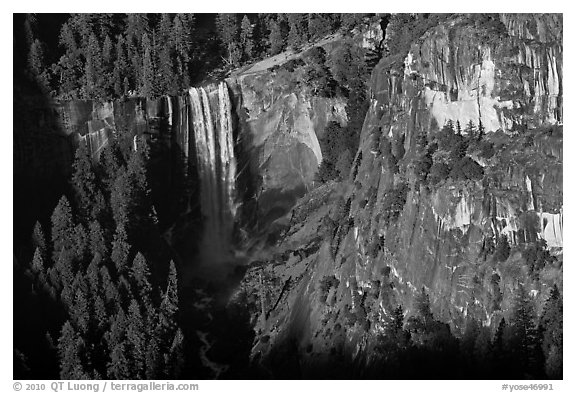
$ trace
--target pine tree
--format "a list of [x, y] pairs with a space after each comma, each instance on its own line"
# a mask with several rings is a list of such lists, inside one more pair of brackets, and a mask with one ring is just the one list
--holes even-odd
[[104, 39], [102, 50], [102, 58], [103, 80], [103, 85], [105, 97], [111, 97], [114, 92], [115, 85], [114, 70], [114, 63], [113, 52], [114, 46], [110, 37], [107, 33]]
[[333, 24], [330, 14], [323, 14], [308, 14], [308, 30], [312, 38], [316, 39], [320, 39], [324, 37], [332, 32]]
[[110, 201], [114, 220], [117, 227], [125, 228], [130, 226], [129, 218], [130, 218], [133, 205], [132, 195], [133, 193], [133, 189], [131, 184], [129, 175], [123, 166], [119, 169], [112, 185]]
[[160, 53], [159, 63], [158, 88], [159, 93], [164, 94], [177, 94], [178, 90], [177, 81], [176, 75], [174, 75], [173, 56], [173, 49], [168, 45], [164, 45], [158, 49], [158, 53]]
[[149, 282], [149, 278], [150, 274], [145, 257], [139, 252], [138, 252], [133, 261], [132, 268], [130, 274], [135, 283], [138, 289], [139, 298], [143, 301], [149, 302], [152, 290], [152, 288]]
[[130, 276], [135, 285], [135, 290], [138, 295], [140, 303], [143, 307], [143, 318], [145, 319], [148, 326], [152, 327], [156, 324], [157, 314], [156, 309], [152, 302], [152, 287], [149, 282], [150, 273], [148, 267], [145, 257], [139, 252], [134, 259], [132, 265]]
[[100, 260], [107, 260], [109, 252], [104, 232], [99, 222], [97, 221], [92, 221], [89, 225], [89, 248], [90, 254], [94, 257], [99, 256]]
[[232, 42], [228, 47], [229, 61], [231, 66], [237, 66], [240, 64], [242, 57], [242, 50], [241, 45], [237, 42]]
[[168, 280], [166, 292], [163, 294], [160, 306], [159, 315], [159, 323], [158, 330], [163, 342], [170, 337], [171, 337], [174, 332], [176, 327], [176, 323], [175, 319], [178, 311], [178, 286], [176, 269], [173, 260], [170, 264]]
[[62, 328], [60, 337], [58, 341], [58, 353], [60, 362], [60, 379], [75, 379], [81, 366], [81, 362], [79, 353], [80, 351], [77, 340], [79, 337], [70, 322], [66, 321]]
[[470, 139], [473, 139], [475, 136], [476, 131], [476, 127], [473, 121], [471, 120], [469, 120], [465, 129], [466, 134], [468, 135]]
[[126, 351], [124, 343], [120, 342], [112, 350], [110, 354], [110, 360], [107, 366], [107, 375], [109, 379], [116, 379], [120, 380], [127, 379], [138, 379], [130, 373], [130, 364], [128, 360], [125, 355]]
[[127, 56], [124, 35], [119, 35], [116, 44], [116, 57], [114, 63], [113, 73], [114, 85], [114, 92], [117, 97], [121, 97], [126, 95], [124, 84], [124, 78], [127, 82], [127, 73], [128, 61]]
[[407, 333], [404, 329], [404, 311], [401, 305], [398, 305], [393, 311], [390, 319], [385, 327], [385, 334], [394, 344], [395, 348], [402, 350], [408, 346], [409, 342], [409, 337]]
[[111, 39], [109, 35], [106, 35], [104, 41], [102, 49], [102, 59], [104, 63], [105, 69], [107, 72], [111, 71], [112, 67], [111, 68], [113, 57], [113, 44]]
[[159, 44], [163, 46], [167, 46], [172, 45], [171, 40], [172, 40], [171, 36], [172, 30], [172, 21], [169, 13], [162, 13], [160, 19], [158, 26], [158, 33], [157, 35], [159, 40]]
[[130, 250], [130, 246], [127, 242], [127, 236], [126, 232], [124, 228], [118, 225], [116, 232], [114, 236], [114, 240], [112, 244], [111, 259], [115, 266], [118, 273], [122, 273], [127, 269], [128, 257]]
[[288, 45], [294, 49], [298, 49], [308, 41], [308, 29], [307, 16], [306, 14], [290, 13], [288, 16], [289, 33], [288, 36]]
[[99, 167], [101, 174], [102, 182], [109, 193], [111, 192], [114, 182], [122, 163], [122, 159], [116, 138], [112, 138], [108, 144], [103, 149], [100, 159]]
[[60, 59], [58, 63], [57, 70], [59, 74], [60, 86], [60, 96], [67, 98], [76, 98], [80, 84], [80, 70], [79, 70], [81, 62], [79, 58], [80, 53], [75, 35], [73, 30], [68, 22], [65, 22], [60, 31], [59, 44], [64, 48], [65, 53]]
[[511, 325], [511, 335], [510, 350], [518, 366], [519, 371], [525, 374], [536, 376], [539, 370], [539, 349], [537, 331], [534, 320], [535, 316], [533, 305], [523, 285], [519, 285], [516, 292], [512, 310]]
[[90, 316], [90, 310], [87, 298], [85, 293], [79, 287], [76, 291], [72, 305], [69, 311], [70, 313], [71, 319], [78, 328], [80, 334], [86, 335], [88, 331]]
[[149, 148], [146, 142], [143, 138], [138, 138], [137, 142], [138, 146], [136, 151], [132, 152], [127, 163], [127, 170], [130, 180], [134, 187], [134, 193], [139, 200], [137, 202], [142, 204], [144, 198], [148, 196], [147, 179], [146, 162], [149, 157]]
[[160, 361], [160, 354], [159, 347], [157, 341], [155, 337], [151, 337], [151, 338], [147, 345], [146, 350], [146, 374], [146, 379], [157, 379], [159, 375]]
[[39, 251], [41, 257], [45, 260], [48, 256], [48, 253], [45, 234], [40, 223], [37, 220], [33, 229], [32, 240], [32, 244], [35, 249]]
[[392, 328], [397, 332], [403, 329], [404, 321], [404, 313], [403, 309], [401, 305], [399, 305], [394, 309], [393, 314], [393, 323]]
[[[346, 32], [348, 32], [358, 25], [362, 23], [363, 18], [365, 14], [359, 13], [346, 13], [342, 14], [341, 13], [342, 29]], [[394, 14], [389, 22], [393, 23], [395, 22], [395, 18], [399, 16], [405, 14]], [[403, 25], [404, 21], [399, 23]]]
[[90, 155], [86, 143], [80, 143], [80, 146], [76, 149], [74, 164], [73, 163], [74, 171], [72, 178], [72, 182], [77, 200], [77, 204], [81, 213], [81, 217], [86, 223], [91, 219], [97, 219], [101, 212], [104, 208], [102, 199], [97, 201], [97, 193], [96, 178], [93, 169]]
[[103, 293], [107, 304], [108, 304], [116, 308], [119, 307], [120, 296], [116, 287], [112, 281], [108, 268], [105, 265], [100, 268], [100, 273], [99, 271], [101, 283], [101, 293]]
[[492, 345], [491, 341], [490, 328], [481, 326], [480, 325], [479, 330], [474, 346], [474, 358], [476, 362], [479, 372], [481, 376], [491, 376], [490, 370], [493, 365], [492, 356]]
[[243, 52], [243, 56], [246, 61], [250, 61], [254, 54], [253, 27], [246, 14], [244, 16], [241, 23], [240, 40]]
[[460, 342], [460, 352], [464, 354], [467, 358], [470, 367], [473, 368], [474, 364], [472, 363], [474, 352], [475, 345], [480, 331], [480, 326], [478, 322], [474, 317], [469, 316], [466, 320], [465, 328], [463, 336]]
[[281, 28], [280, 23], [275, 20], [270, 20], [270, 32], [268, 37], [270, 54], [273, 55], [280, 53], [285, 47], [285, 39], [282, 33], [282, 29]]
[[110, 317], [109, 324], [109, 329], [104, 336], [109, 353], [112, 353], [117, 346], [125, 342], [126, 335], [126, 331], [128, 324], [126, 317], [126, 315], [121, 307], [117, 307], [117, 312]]
[[74, 245], [73, 249], [75, 255], [75, 259], [81, 262], [84, 262], [87, 253], [88, 247], [88, 236], [84, 227], [81, 223], [80, 223], [75, 226], [74, 231], [74, 235], [73, 239]]
[[484, 138], [485, 134], [485, 129], [483, 125], [481, 120], [479, 120], [478, 131], [478, 141], [480, 141]]
[[124, 78], [122, 86], [123, 86], [123, 95], [126, 97], [130, 95], [131, 94], [130, 83], [128, 77], [124, 77]]
[[219, 37], [227, 51], [228, 57], [228, 63], [232, 66], [237, 66], [241, 57], [242, 51], [237, 41], [238, 41], [239, 26], [236, 14], [218, 14], [216, 18], [216, 25]]
[[363, 122], [365, 112], [360, 115], [352, 112], [353, 110], [358, 111], [362, 103], [365, 99], [365, 93], [366, 89], [365, 80], [367, 80], [368, 71], [364, 59], [364, 50], [356, 45], [352, 39], [345, 39], [337, 49], [331, 58], [332, 66], [332, 73], [334, 78], [349, 98], [348, 102], [347, 111], [350, 119], [357, 117], [361, 117]]
[[459, 120], [457, 120], [456, 125], [456, 131], [457, 135], [461, 136], [462, 134], [461, 124], [460, 124]]
[[184, 336], [180, 328], [178, 328], [175, 335], [170, 347], [169, 353], [165, 362], [166, 366], [166, 375], [171, 378], [179, 378], [182, 372], [184, 364]]
[[131, 360], [130, 365], [132, 369], [132, 374], [135, 379], [143, 379], [145, 375], [146, 341], [144, 321], [140, 312], [138, 303], [133, 299], [129, 305], [128, 314], [128, 324], [126, 333], [128, 352], [130, 360]]
[[140, 90], [140, 94], [145, 97], [150, 98], [155, 98], [155, 88], [154, 84], [155, 78], [155, 72], [154, 65], [152, 59], [152, 46], [150, 41], [147, 35], [145, 35], [142, 41], [142, 44], [144, 52], [142, 68], [142, 77]]
[[99, 273], [102, 262], [102, 258], [99, 253], [96, 253], [87, 268], [86, 273], [86, 278], [88, 282], [89, 292], [91, 297], [94, 298], [98, 296], [100, 292], [101, 282]]
[[35, 32], [37, 30], [37, 26], [38, 22], [36, 14], [32, 13], [25, 14], [24, 22], [25, 40], [27, 47], [31, 46], [34, 40]]
[[238, 37], [239, 28], [236, 14], [227, 14], [223, 13], [217, 15], [216, 20], [216, 25], [219, 37], [226, 48], [232, 43], [236, 41]]
[[102, 334], [105, 330], [107, 325], [108, 317], [104, 300], [99, 294], [94, 295], [94, 312], [92, 316], [94, 324], [96, 327], [99, 334]]
[[174, 19], [173, 24], [173, 32], [172, 36], [176, 53], [176, 75], [178, 78], [178, 89], [183, 89], [188, 88], [190, 84], [189, 65], [192, 55], [192, 45], [193, 43], [192, 36], [194, 25], [194, 17], [190, 14], [177, 14]]
[[49, 290], [48, 285], [46, 273], [44, 265], [44, 261], [41, 253], [39, 249], [40, 248], [36, 248], [31, 265], [31, 271], [34, 277], [37, 284], [40, 288], [44, 288], [45, 290]]
[[48, 92], [50, 88], [49, 74], [45, 64], [44, 51], [42, 43], [36, 38], [31, 45], [28, 57], [28, 67], [30, 74], [32, 78], [38, 85], [43, 92]]
[[425, 323], [431, 322], [433, 320], [433, 316], [431, 310], [429, 297], [424, 287], [422, 287], [421, 292], [416, 296], [415, 301], [415, 307], [419, 316], [422, 318]]
[[120, 297], [120, 305], [125, 308], [127, 307], [134, 298], [130, 284], [123, 273], [119, 277], [117, 286]]
[[85, 50], [85, 60], [86, 58], [84, 73], [84, 78], [85, 98], [90, 99], [103, 99], [105, 95], [103, 87], [104, 87], [104, 83], [103, 79], [104, 75], [104, 69], [102, 63], [102, 55], [100, 46], [98, 39], [94, 33], [90, 33], [88, 40], [88, 45]]
[[127, 44], [129, 47], [133, 47], [137, 48], [141, 46], [144, 35], [148, 33], [150, 29], [149, 24], [148, 18], [146, 14], [128, 13], [130, 14], [126, 14], [126, 18], [125, 23], [126, 27], [125, 31]]
[[326, 51], [321, 47], [314, 47], [305, 53], [304, 57], [306, 64], [304, 68], [303, 82], [308, 85], [310, 89], [312, 89], [314, 95], [326, 97], [332, 97], [335, 93], [336, 86], [337, 84], [326, 64]]
[[552, 288], [549, 297], [546, 302], [540, 321], [540, 328], [543, 333], [542, 348], [545, 358], [545, 370], [548, 377], [556, 379], [561, 379], [563, 374], [562, 370], [563, 360], [563, 303], [562, 296], [556, 284]]
[[54, 252], [54, 259], [57, 260], [64, 248], [71, 249], [74, 230], [72, 211], [68, 200], [65, 196], [62, 196], [57, 205], [51, 217], [52, 229], [52, 241]]
[[42, 254], [39, 248], [36, 248], [33, 258], [31, 266], [31, 271], [37, 275], [43, 274], [44, 272], [44, 263], [43, 259]]

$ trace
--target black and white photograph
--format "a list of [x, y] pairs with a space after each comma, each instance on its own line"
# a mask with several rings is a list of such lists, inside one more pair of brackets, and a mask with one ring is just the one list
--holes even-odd
[[[12, 338], [13, 381], [49, 380], [131, 381], [195, 381], [194, 391], [206, 380], [488, 380], [533, 382], [531, 390], [557, 390], [569, 370], [563, 370], [563, 13], [455, 13], [386, 12], [386, 4], [374, 3], [370, 13], [207, 13], [12, 13], [13, 84], [12, 185], [12, 229], [12, 279]], [[495, 382], [493, 392], [523, 389]], [[177, 7], [195, 12], [194, 2]]]

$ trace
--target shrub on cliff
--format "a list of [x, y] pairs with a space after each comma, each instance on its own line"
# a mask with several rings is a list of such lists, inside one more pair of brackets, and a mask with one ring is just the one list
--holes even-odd
[[324, 159], [320, 165], [317, 172], [316, 176], [316, 180], [322, 183], [326, 183], [330, 181], [338, 178], [338, 172], [335, 167], [333, 163], [329, 161]]
[[435, 185], [442, 181], [446, 180], [449, 176], [451, 171], [451, 167], [447, 164], [443, 162], [435, 162], [430, 169], [430, 174], [429, 172], [428, 179], [431, 185]]
[[457, 161], [454, 165], [450, 173], [450, 177], [456, 180], [470, 180], [474, 181], [482, 179], [484, 175], [484, 171], [482, 167], [475, 161], [471, 158], [466, 156]]
[[324, 97], [331, 97], [335, 95], [337, 83], [332, 76], [330, 70], [326, 65], [326, 53], [324, 49], [320, 47], [315, 47], [306, 52], [303, 57], [306, 64], [304, 68], [304, 74], [302, 80], [302, 82], [311, 88], [313, 95]]
[[536, 278], [541, 270], [548, 264], [554, 263], [556, 261], [556, 257], [550, 254], [549, 250], [547, 249], [546, 240], [540, 239], [535, 242], [527, 245], [522, 251], [522, 255], [529, 269], [530, 275], [534, 278]]
[[391, 16], [386, 31], [386, 44], [389, 50], [390, 56], [398, 56], [398, 60], [402, 61], [408, 52], [412, 43], [418, 39], [429, 29], [436, 26], [441, 22], [449, 17], [449, 15], [436, 13], [432, 14], [421, 13], [415, 14], [399, 13]]
[[485, 140], [481, 140], [475, 144], [476, 149], [480, 152], [479, 155], [484, 158], [488, 159], [494, 156], [495, 152], [494, 145], [490, 142]]
[[322, 303], [325, 303], [328, 294], [330, 290], [330, 288], [338, 288], [340, 281], [333, 275], [329, 276], [325, 276], [321, 279], [320, 284], [320, 298]]
[[503, 234], [499, 236], [496, 244], [496, 248], [494, 254], [494, 260], [498, 262], [502, 262], [508, 259], [508, 258], [510, 254], [510, 246], [508, 241], [508, 237], [504, 234]]
[[388, 224], [394, 221], [398, 218], [404, 207], [406, 200], [408, 189], [407, 184], [403, 183], [402, 184], [394, 188], [387, 192], [382, 202], [383, 220]]
[[304, 66], [305, 62], [300, 58], [295, 58], [297, 59], [292, 59], [281, 65], [279, 68], [284, 69], [289, 72], [293, 72], [300, 67]]
[[311, 39], [320, 39], [324, 37], [334, 31], [339, 26], [340, 22], [340, 16], [337, 14], [310, 13], [308, 16], [308, 29]]
[[365, 54], [365, 49], [361, 48], [350, 39], [346, 39], [335, 50], [330, 59], [331, 69], [332, 74], [340, 87], [344, 95], [349, 97], [363, 93], [365, 94], [366, 84], [369, 75], [364, 56]]
[[356, 151], [358, 142], [355, 135], [353, 135], [348, 127], [342, 127], [336, 122], [330, 122], [324, 131], [324, 135], [319, 141], [323, 155], [323, 160], [318, 173], [317, 177], [319, 181], [324, 182], [339, 178], [341, 179], [347, 176], [352, 164], [352, 151]]
[[480, 42], [484, 44], [497, 44], [509, 36], [508, 30], [500, 18], [498, 14], [479, 13], [475, 14], [469, 14], [468, 17], [473, 22], [476, 29], [474, 32], [474, 37]]

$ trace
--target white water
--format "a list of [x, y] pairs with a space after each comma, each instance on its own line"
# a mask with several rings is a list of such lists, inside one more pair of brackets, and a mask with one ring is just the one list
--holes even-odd
[[[200, 200], [202, 213], [204, 218], [203, 261], [211, 263], [224, 262], [230, 255], [229, 248], [236, 211], [235, 198], [236, 161], [234, 153], [234, 142], [230, 100], [226, 83], [222, 81], [216, 90], [209, 92], [203, 87], [189, 89], [191, 125], [197, 162], [198, 177], [200, 181]], [[183, 150], [188, 158], [188, 146], [190, 142], [189, 127], [183, 127], [183, 144], [188, 145]], [[217, 94], [217, 100], [209, 98], [212, 94]]]
[[173, 118], [172, 103], [171, 98], [170, 96], [166, 96], [166, 98], [168, 109], [168, 123], [170, 128], [172, 127], [173, 121], [172, 116]]
[[228, 365], [221, 364], [211, 361], [207, 355], [207, 354], [212, 347], [212, 344], [208, 338], [209, 334], [196, 329], [196, 333], [202, 344], [199, 351], [200, 358], [203, 366], [208, 368], [212, 371], [214, 375], [214, 379], [218, 379], [220, 375], [227, 371], [229, 367]]

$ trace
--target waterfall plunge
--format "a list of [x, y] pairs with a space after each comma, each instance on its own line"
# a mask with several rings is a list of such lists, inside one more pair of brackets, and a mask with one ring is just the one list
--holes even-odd
[[[217, 90], [210, 94], [217, 94], [217, 100], [211, 100], [208, 92], [203, 88], [190, 88], [189, 93], [191, 123], [194, 135], [193, 139], [197, 159], [198, 177], [200, 181], [200, 200], [202, 213], [204, 217], [204, 234], [202, 246], [202, 261], [209, 264], [227, 261], [231, 254], [229, 249], [236, 211], [235, 195], [236, 162], [234, 151], [233, 129], [232, 125], [230, 100], [226, 83], [222, 81], [218, 86]], [[184, 151], [187, 159], [190, 139], [187, 126], [184, 131]]]

